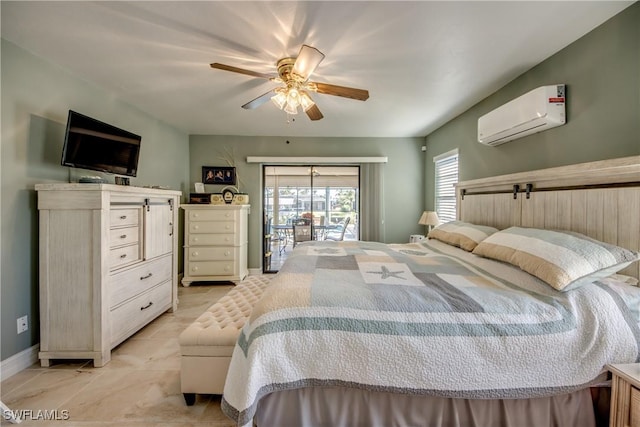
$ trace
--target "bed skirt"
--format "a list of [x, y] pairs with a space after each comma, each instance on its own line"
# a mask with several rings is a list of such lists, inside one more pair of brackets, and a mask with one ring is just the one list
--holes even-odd
[[303, 426], [352, 427], [359, 426], [378, 427], [407, 426], [451, 427], [485, 427], [489, 426], [512, 427], [565, 427], [569, 426], [594, 427], [602, 423], [596, 421], [596, 414], [592, 392], [586, 389], [569, 394], [541, 398], [523, 399], [492, 399], [482, 400], [456, 399], [426, 396], [402, 395], [390, 393], [334, 387], [315, 387], [274, 392], [260, 400], [254, 422], [259, 427]]

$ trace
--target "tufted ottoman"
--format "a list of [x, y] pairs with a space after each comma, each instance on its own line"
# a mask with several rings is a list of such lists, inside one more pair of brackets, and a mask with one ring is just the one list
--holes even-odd
[[270, 280], [270, 276], [249, 276], [245, 281], [241, 282], [202, 314], [178, 336], [181, 352], [181, 390], [188, 406], [195, 402], [195, 393], [206, 394], [222, 394], [227, 373], [233, 351], [241, 329], [250, 315], [254, 305], [262, 295]]

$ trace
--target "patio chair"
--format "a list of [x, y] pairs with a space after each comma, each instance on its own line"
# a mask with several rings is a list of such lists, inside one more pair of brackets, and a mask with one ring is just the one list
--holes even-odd
[[312, 241], [312, 225], [300, 225], [293, 223], [293, 247], [295, 248], [296, 244], [305, 241]]
[[[325, 235], [325, 240], [342, 241], [344, 240], [344, 237], [346, 229], [350, 221], [350, 217], [347, 217], [344, 222], [344, 223], [340, 225], [340, 228], [327, 232], [326, 237]], [[332, 233], [336, 233], [335, 235]]]

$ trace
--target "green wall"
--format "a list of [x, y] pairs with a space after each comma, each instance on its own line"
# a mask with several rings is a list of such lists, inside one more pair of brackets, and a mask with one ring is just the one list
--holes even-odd
[[[249, 268], [261, 268], [261, 256], [262, 244], [260, 240], [262, 221], [262, 168], [260, 164], [246, 164], [247, 156], [308, 157], [338, 157], [347, 156], [358, 157], [381, 156], [388, 157], [388, 162], [384, 167], [385, 236], [387, 242], [407, 242], [410, 234], [424, 233], [424, 229], [417, 222], [424, 208], [423, 189], [424, 177], [421, 147], [424, 143], [424, 138], [310, 138], [190, 135], [190, 167], [191, 189], [194, 182], [201, 182], [201, 166], [226, 166], [225, 157], [232, 156], [236, 167], [241, 186], [240, 190], [249, 194], [251, 205], [251, 214], [249, 218]], [[218, 192], [223, 186], [207, 186], [206, 192]]]
[[[640, 154], [640, 3], [636, 3], [591, 32], [538, 65], [456, 118], [427, 136], [427, 153], [425, 161], [426, 181], [426, 207], [434, 208], [434, 170], [433, 157], [455, 148], [459, 149], [460, 181], [524, 171]], [[477, 142], [477, 118], [536, 87], [564, 82], [567, 86], [567, 121], [565, 125], [512, 141], [496, 147], [488, 147]]]
[[[161, 185], [186, 192], [188, 183], [188, 135], [153, 118], [116, 98], [113, 94], [86, 82], [2, 39], [1, 54], [1, 171], [0, 175], [1, 193], [0, 211], [1, 227], [0, 237], [1, 355], [3, 360], [39, 343], [38, 274], [38, 220], [35, 184], [45, 182], [68, 182], [72, 170], [60, 165], [64, 134], [68, 110], [72, 109], [141, 135], [142, 139], [138, 176], [132, 179], [132, 186]], [[18, 335], [16, 329], [16, 318], [29, 315], [29, 331]], [[97, 175], [90, 171], [81, 174]]]

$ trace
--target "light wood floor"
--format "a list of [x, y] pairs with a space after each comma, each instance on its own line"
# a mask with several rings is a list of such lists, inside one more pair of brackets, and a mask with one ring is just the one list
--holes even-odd
[[[31, 366], [1, 383], [1, 400], [12, 410], [32, 410], [35, 417], [44, 410], [53, 411], [61, 418], [68, 414], [68, 419], [56, 421], [23, 420], [20, 426], [85, 426], [182, 427], [197, 426], [225, 427], [235, 425], [220, 411], [220, 396], [198, 395], [195, 405], [186, 407], [180, 389], [180, 367], [178, 335], [211, 305], [233, 287], [227, 283], [221, 285], [193, 283], [189, 288], [179, 287], [179, 304], [177, 312], [164, 314], [112, 351], [112, 361], [103, 368], [93, 368], [90, 361], [57, 361], [49, 368], [41, 368], [39, 364]], [[12, 424], [0, 417], [3, 426]]]

